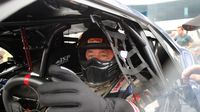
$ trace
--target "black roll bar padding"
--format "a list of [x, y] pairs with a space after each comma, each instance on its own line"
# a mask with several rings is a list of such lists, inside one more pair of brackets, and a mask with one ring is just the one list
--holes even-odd
[[47, 62], [49, 58], [49, 53], [52, 47], [51, 48], [52, 44], [57, 37], [55, 36], [58, 32], [66, 30], [68, 27], [63, 25], [59, 25], [59, 26], [55, 28], [53, 32], [49, 32], [52, 34], [49, 35], [49, 39], [47, 45], [48, 46], [44, 49], [41, 61], [40, 70], [40, 76], [43, 77], [44, 77], [45, 72], [46, 74], [47, 68]]
[[[102, 19], [108, 19], [119, 22], [122, 24], [126, 31], [127, 29], [129, 33], [130, 31], [130, 34], [134, 37], [136, 37], [131, 39], [133, 39], [140, 44], [140, 45], [145, 46], [146, 44], [142, 37], [133, 29], [132, 29], [127, 25], [128, 24], [124, 22], [122, 18], [116, 16], [105, 12], [96, 12], [97, 15], [93, 15], [93, 18], [96, 17], [98, 18], [99, 17]], [[98, 16], [98, 14], [101, 14], [101, 16]]]
[[145, 40], [133, 29], [127, 25], [128, 24], [123, 21], [121, 21], [121, 23], [125, 29], [126, 30], [129, 32], [132, 37], [133, 37], [135, 38], [130, 38], [134, 40], [134, 42], [135, 42], [139, 43], [142, 47], [146, 46]]
[[[24, 76], [26, 75], [19, 75], [21, 76], [16, 76], [8, 80], [8, 81], [4, 87], [2, 96], [3, 98], [3, 102], [6, 112], [13, 112], [17, 110], [13, 110], [12, 105], [13, 102], [14, 104], [13, 98], [10, 92], [11, 92], [12, 89], [20, 85], [24, 85], [24, 81], [25, 77]], [[40, 78], [41, 77], [31, 76], [29, 79], [29, 85], [26, 85], [31, 87], [37, 89], [38, 86], [44, 84], [42, 83], [46, 82], [45, 80]]]
[[14, 21], [8, 22], [0, 22], [0, 27], [13, 27], [18, 26], [18, 27], [22, 26], [27, 27], [32, 26], [49, 25], [47, 24], [58, 23], [56, 24], [62, 23], [67, 24], [65, 23], [70, 24], [76, 24], [82, 22], [87, 22], [91, 19], [83, 16], [77, 15], [69, 15], [71, 16], [66, 16], [54, 18], [43, 19], [39, 20], [33, 20], [25, 21], [27, 20], [21, 21], [16, 21], [12, 22]]

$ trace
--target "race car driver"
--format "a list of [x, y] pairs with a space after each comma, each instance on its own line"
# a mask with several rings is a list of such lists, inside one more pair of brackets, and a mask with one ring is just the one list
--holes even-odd
[[116, 61], [112, 50], [111, 49], [106, 37], [102, 31], [96, 27], [94, 27], [89, 29], [83, 33], [78, 45], [79, 51], [80, 66], [82, 67], [83, 75], [80, 80], [75, 73], [68, 69], [61, 66], [54, 65], [50, 66], [49, 71], [50, 75], [57, 79], [61, 80], [59, 81], [46, 83], [38, 88], [39, 94], [39, 100], [41, 104], [48, 107], [47, 112], [141, 112], [140, 104], [137, 103], [138, 97], [132, 94], [132, 88], [121, 74]]

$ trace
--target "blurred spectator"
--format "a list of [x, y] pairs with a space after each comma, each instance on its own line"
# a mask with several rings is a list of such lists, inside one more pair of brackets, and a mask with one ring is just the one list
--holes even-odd
[[172, 32], [168, 35], [170, 35], [172, 39], [176, 39], [175, 38], [177, 35], [177, 31], [170, 31]]
[[175, 41], [180, 45], [184, 47], [190, 48], [191, 46], [191, 42], [192, 44], [193, 40], [186, 32], [183, 28], [182, 26], [181, 26], [177, 28], [177, 33], [179, 34], [175, 37]]

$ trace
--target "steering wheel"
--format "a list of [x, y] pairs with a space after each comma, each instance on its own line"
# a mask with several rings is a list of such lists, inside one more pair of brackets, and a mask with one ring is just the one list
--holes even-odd
[[[8, 81], [4, 87], [3, 92], [3, 102], [6, 112], [19, 112], [24, 111], [24, 107], [20, 104], [19, 100], [20, 98], [25, 99], [27, 99], [26, 98], [30, 100], [31, 99], [37, 99], [34, 101], [38, 102], [38, 96], [36, 88], [40, 85], [44, 83], [46, 81], [40, 77], [34, 76], [29, 75], [31, 74], [25, 74], [23, 75], [16, 76], [8, 80]], [[27, 103], [25, 102], [21, 101], [24, 103]], [[27, 91], [28, 89], [28, 93]]]

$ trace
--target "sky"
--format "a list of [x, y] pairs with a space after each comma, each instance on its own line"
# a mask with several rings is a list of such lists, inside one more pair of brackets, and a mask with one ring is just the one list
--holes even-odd
[[122, 3], [126, 5], [142, 5], [153, 4], [167, 2], [174, 1], [176, 0], [116, 0], [119, 1], [121, 3]]

